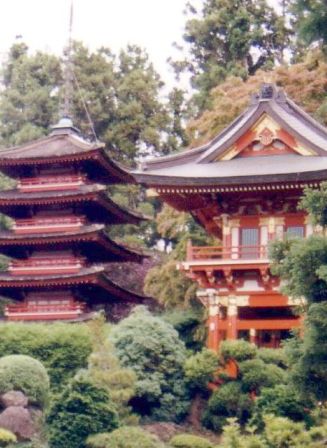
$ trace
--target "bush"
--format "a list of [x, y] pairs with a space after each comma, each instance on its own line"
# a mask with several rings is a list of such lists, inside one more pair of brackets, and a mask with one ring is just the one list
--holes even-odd
[[257, 352], [257, 357], [263, 361], [264, 362], [270, 364], [274, 364], [278, 366], [278, 367], [285, 368], [287, 367], [287, 357], [284, 349], [260, 348]]
[[51, 387], [58, 390], [68, 382], [76, 373], [79, 369], [87, 367], [87, 361], [92, 349], [88, 329], [84, 324], [76, 325], [58, 323], [50, 325], [38, 324], [31, 324], [27, 325], [19, 323], [9, 323], [0, 326], [0, 356], [4, 356], [14, 354], [21, 354], [30, 356], [37, 359], [43, 363], [49, 374], [51, 381]]
[[255, 358], [257, 354], [257, 349], [255, 345], [243, 340], [230, 340], [226, 341], [223, 341], [220, 346], [220, 352], [219, 354], [223, 359], [225, 361], [232, 359], [239, 362]]
[[0, 394], [15, 390], [23, 392], [27, 396], [31, 403], [36, 404], [42, 407], [44, 406], [47, 400], [50, 386], [49, 382], [49, 378], [45, 368], [39, 361], [28, 356], [22, 355], [11, 355], [0, 358]]
[[1, 428], [0, 429], [0, 447], [6, 447], [12, 444], [15, 444], [17, 440], [16, 436], [11, 432], [5, 429]]
[[186, 358], [186, 347], [179, 338], [177, 333], [172, 326], [158, 317], [154, 317], [143, 307], [136, 307], [128, 318], [120, 322], [112, 332], [112, 339], [122, 366], [132, 369], [136, 373], [135, 394], [131, 401], [134, 410], [141, 415], [157, 420], [173, 420], [178, 421], [185, 416], [189, 406], [189, 402], [183, 369]]
[[310, 424], [312, 420], [308, 411], [308, 408], [312, 407], [312, 404], [308, 398], [302, 400], [293, 388], [288, 385], [277, 385], [272, 388], [263, 389], [260, 396], [257, 399], [255, 403], [253, 421], [257, 426], [262, 427], [263, 425], [263, 419], [264, 415], [271, 414], [277, 416], [286, 417], [294, 421], [304, 421]]
[[89, 435], [112, 430], [118, 427], [118, 420], [116, 411], [106, 390], [102, 388], [97, 387], [90, 381], [84, 377], [78, 376], [71, 381], [66, 387], [62, 394], [57, 397], [54, 402], [47, 417], [47, 421], [49, 429], [49, 444], [51, 448], [60, 448], [64, 447], [75, 448], [86, 448], [86, 440]]
[[194, 390], [207, 390], [208, 382], [212, 381], [214, 374], [217, 370], [218, 366], [218, 359], [217, 355], [213, 350], [203, 349], [202, 351], [192, 356], [186, 360], [184, 368], [186, 378], [188, 382], [190, 387]]
[[233, 381], [224, 384], [214, 391], [208, 402], [208, 406], [204, 414], [203, 422], [205, 426], [216, 431], [221, 431], [228, 418], [233, 417], [237, 417], [242, 424], [246, 422], [252, 414], [253, 402], [247, 393], [242, 393], [242, 384], [238, 381]]
[[91, 448], [164, 448], [164, 446], [158, 438], [154, 435], [149, 433], [141, 428], [137, 427], [130, 427], [126, 426], [115, 430], [110, 433], [99, 434], [89, 437], [87, 441], [87, 446]]
[[206, 439], [205, 438], [189, 434], [181, 434], [174, 436], [170, 441], [170, 445], [175, 448], [213, 448], [214, 446], [211, 442]]
[[265, 416], [265, 437], [268, 443], [268, 446], [271, 446], [275, 448], [293, 447], [300, 448], [312, 447], [311, 442], [312, 440], [309, 433], [305, 429], [303, 423], [294, 422], [284, 417], [279, 417]]
[[244, 361], [239, 364], [240, 372], [242, 383], [243, 390], [248, 392], [253, 391], [257, 392], [263, 387], [271, 387], [277, 384], [285, 383], [286, 379], [286, 372], [279, 367], [273, 364], [266, 364], [260, 359], [249, 359], [251, 360]]

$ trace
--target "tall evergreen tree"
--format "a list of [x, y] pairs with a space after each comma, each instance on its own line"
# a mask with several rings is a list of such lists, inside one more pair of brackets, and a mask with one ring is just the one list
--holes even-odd
[[189, 56], [186, 60], [173, 63], [177, 72], [188, 71], [191, 75], [192, 86], [200, 93], [195, 97], [198, 108], [202, 109], [208, 106], [208, 92], [224, 80], [228, 74], [238, 75], [244, 78], [255, 73], [261, 67], [271, 67], [277, 59], [280, 63], [283, 59], [283, 52], [288, 43], [290, 31], [287, 29], [283, 15], [278, 15], [274, 9], [268, 5], [267, 0], [204, 0], [201, 10], [199, 11], [189, 2], [187, 11], [188, 16], [183, 37], [188, 46]]

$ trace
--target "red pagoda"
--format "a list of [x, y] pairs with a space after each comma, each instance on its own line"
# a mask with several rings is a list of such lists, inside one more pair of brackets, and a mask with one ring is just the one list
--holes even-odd
[[327, 180], [327, 130], [302, 110], [281, 91], [273, 85], [267, 84], [252, 99], [250, 106], [224, 130], [210, 142], [199, 147], [164, 157], [148, 161], [134, 174], [139, 182], [155, 190], [162, 200], [178, 210], [189, 212], [207, 231], [221, 241], [220, 245], [212, 247], [196, 247], [189, 242], [186, 260], [178, 267], [199, 284], [198, 297], [208, 309], [208, 347], [217, 351], [221, 340], [243, 338], [261, 346], [278, 347], [282, 339], [286, 338], [291, 330], [301, 325], [301, 319], [293, 313], [294, 307], [300, 303], [293, 298], [282, 295], [280, 291], [280, 279], [271, 274], [268, 256], [268, 243], [276, 238], [293, 237], [306, 237], [315, 231], [307, 215], [297, 207], [305, 186], [318, 187], [321, 181]]
[[17, 185], [15, 189], [0, 192], [0, 211], [13, 219], [11, 230], [0, 232], [0, 252], [12, 258], [8, 270], [0, 275], [0, 294], [18, 302], [6, 306], [5, 315], [9, 320], [53, 320], [58, 319], [79, 320], [89, 317], [92, 310], [117, 304], [138, 303], [145, 299], [142, 295], [125, 289], [114, 281], [110, 275], [112, 262], [142, 262], [142, 255], [116, 243], [107, 236], [105, 225], [128, 224], [138, 224], [142, 217], [121, 208], [110, 199], [106, 190], [106, 185], [131, 183], [135, 181], [132, 176], [109, 158], [103, 144], [88, 142], [82, 138], [69, 119], [62, 119], [49, 136], [18, 147], [2, 150], [0, 156], [0, 172], [16, 180]]

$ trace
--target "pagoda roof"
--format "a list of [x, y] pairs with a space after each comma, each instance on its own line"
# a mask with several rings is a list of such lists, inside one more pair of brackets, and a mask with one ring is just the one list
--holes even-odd
[[[304, 180], [325, 179], [327, 175], [327, 129], [316, 121], [300, 108], [280, 90], [273, 85], [265, 84], [258, 95], [254, 96], [248, 108], [225, 129], [209, 142], [198, 147], [167, 156], [145, 161], [139, 170], [132, 172], [138, 182], [151, 186], [168, 186], [244, 184], [267, 182], [282, 182], [286, 180]], [[250, 145], [255, 144], [260, 147], [252, 150], [251, 157], [242, 155], [242, 151]], [[266, 142], [260, 138], [265, 131], [271, 134], [271, 141]], [[268, 145], [276, 141], [278, 146], [274, 147]], [[281, 146], [285, 149], [280, 151]]]
[[91, 267], [84, 267], [78, 273], [66, 275], [61, 274], [53, 275], [13, 276], [8, 273], [0, 273], [0, 292], [2, 295], [22, 300], [24, 297], [23, 293], [30, 291], [43, 290], [48, 290], [54, 288], [63, 288], [76, 289], [92, 304], [120, 301], [136, 303], [142, 303], [147, 301], [151, 301], [151, 299], [139, 293], [127, 290], [113, 281], [106, 273], [106, 269], [104, 265], [94, 265]]
[[4, 231], [0, 232], [0, 252], [8, 256], [16, 258], [25, 258], [27, 252], [34, 250], [45, 250], [54, 245], [57, 250], [62, 250], [69, 249], [73, 247], [81, 251], [82, 255], [95, 262], [128, 261], [141, 262], [145, 256], [142, 253], [132, 250], [125, 246], [118, 244], [109, 238], [105, 231], [105, 226], [100, 224], [93, 224], [84, 226], [73, 231], [68, 231], [59, 233], [27, 234], [16, 234], [11, 231]]
[[84, 139], [76, 132], [54, 132], [48, 136], [19, 146], [6, 149], [0, 150], [0, 170], [12, 177], [20, 177], [22, 169], [31, 166], [48, 167], [55, 163], [66, 164], [79, 164], [86, 165], [90, 178], [106, 179], [106, 183], [110, 184], [119, 183], [134, 183], [134, 180], [128, 170], [110, 158], [104, 144], [100, 142], [90, 142]]
[[97, 222], [104, 222], [110, 224], [122, 224], [126, 223], [135, 224], [139, 224], [145, 217], [137, 213], [126, 210], [115, 203], [109, 198], [106, 192], [106, 186], [95, 184], [86, 184], [80, 186], [74, 190], [58, 191], [21, 192], [17, 189], [0, 191], [0, 210], [12, 217], [27, 215], [31, 206], [44, 206], [47, 208], [51, 205], [69, 204], [76, 205], [82, 208], [88, 216], [90, 220]]

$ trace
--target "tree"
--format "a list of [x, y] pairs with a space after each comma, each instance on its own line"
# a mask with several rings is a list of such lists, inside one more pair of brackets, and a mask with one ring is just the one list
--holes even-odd
[[101, 432], [111, 431], [118, 427], [118, 417], [114, 406], [108, 394], [107, 390], [97, 387], [88, 379], [80, 375], [73, 379], [61, 394], [55, 398], [47, 417], [47, 421], [49, 430], [49, 444], [51, 448], [61, 448], [65, 446], [72, 448], [86, 448], [86, 440], [89, 435]]
[[216, 353], [211, 350], [203, 349], [203, 350], [190, 357], [186, 360], [184, 368], [185, 372], [185, 375], [190, 387], [195, 391], [207, 391], [208, 383], [213, 380], [218, 367], [218, 358]]
[[106, 389], [116, 407], [120, 421], [126, 424], [130, 424], [137, 421], [137, 417], [131, 415], [131, 410], [128, 404], [134, 393], [136, 377], [133, 370], [121, 367], [119, 360], [115, 353], [114, 348], [110, 341], [108, 340], [107, 329], [104, 316], [100, 315], [88, 323], [90, 329], [90, 333], [93, 344], [93, 348], [92, 353], [89, 358], [88, 374], [93, 383], [100, 387]]
[[[303, 339], [296, 342], [292, 341], [286, 346], [291, 361], [290, 365], [294, 386], [304, 394], [310, 394], [318, 400], [327, 400], [327, 379], [326, 370], [327, 366], [325, 354], [327, 347], [327, 268], [327, 238], [323, 235], [314, 235], [304, 240], [296, 240], [277, 242], [272, 246], [271, 255], [273, 261], [272, 270], [285, 280], [285, 290], [290, 296], [307, 299], [302, 309], [306, 311]], [[314, 221], [324, 227], [327, 207], [326, 183], [320, 189], [315, 191], [307, 189], [300, 205], [312, 214]]]
[[184, 417], [188, 409], [189, 401], [184, 376], [183, 368], [186, 357], [186, 350], [184, 345], [180, 340], [177, 333], [172, 326], [158, 317], [153, 316], [143, 307], [136, 307], [129, 317], [120, 322], [112, 332], [111, 337], [122, 365], [133, 370], [136, 375], [135, 394], [130, 402], [134, 410], [142, 416], [147, 416], [155, 420], [179, 420]]
[[293, 14], [293, 18], [298, 34], [298, 39], [302, 45], [318, 44], [325, 54], [327, 51], [327, 6], [325, 2], [321, 0], [293, 0], [291, 3], [290, 9]]
[[191, 74], [191, 84], [199, 93], [195, 98], [198, 107], [202, 110], [210, 104], [208, 95], [211, 89], [224, 81], [227, 75], [241, 76], [244, 80], [248, 75], [253, 75], [259, 68], [273, 65], [277, 59], [280, 63], [283, 59], [283, 51], [288, 44], [290, 31], [286, 26], [284, 17], [277, 14], [268, 4], [267, 0], [204, 0], [200, 11], [189, 2], [187, 10], [188, 18], [186, 22], [183, 40], [188, 44], [189, 56], [187, 60], [177, 62], [173, 64], [177, 72], [188, 70]]
[[3, 89], [0, 95], [0, 122], [1, 146], [7, 146], [16, 145], [42, 136], [55, 122], [58, 111], [58, 103], [56, 92], [62, 79], [62, 75], [59, 61], [56, 56], [40, 52], [29, 56], [27, 44], [17, 43], [11, 47], [7, 60], [2, 69], [2, 77]]

